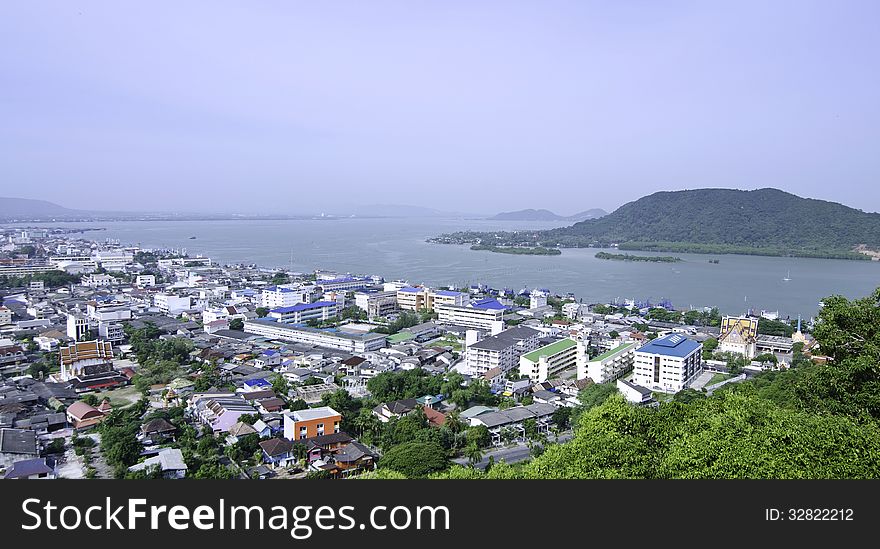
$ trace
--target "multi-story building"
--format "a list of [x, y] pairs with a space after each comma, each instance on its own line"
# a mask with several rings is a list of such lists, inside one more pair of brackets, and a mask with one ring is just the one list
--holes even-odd
[[342, 415], [331, 407], [320, 407], [289, 412], [285, 412], [283, 425], [285, 438], [292, 441], [300, 440], [332, 433], [339, 433]]
[[229, 428], [236, 424], [241, 416], [246, 414], [258, 415], [259, 411], [240, 394], [231, 393], [195, 393], [188, 399], [188, 409], [191, 414], [198, 418], [200, 422], [210, 427], [214, 433], [228, 432]]
[[287, 324], [266, 318], [245, 321], [243, 331], [270, 338], [347, 351], [353, 353], [363, 353], [377, 350], [386, 347], [386, 335], [377, 333], [352, 334], [334, 330], [313, 328], [292, 324]]
[[290, 307], [300, 303], [309, 302], [312, 293], [311, 289], [297, 286], [269, 286], [264, 288], [261, 294], [261, 305], [266, 308], [272, 309], [282, 307]]
[[398, 307], [404, 310], [419, 311], [427, 308], [427, 303], [428, 289], [420, 287], [406, 287], [397, 290], [397, 299]]
[[155, 275], [137, 275], [135, 281], [135, 285], [140, 288], [151, 287], [156, 285], [156, 280]]
[[102, 268], [109, 271], [124, 271], [125, 267], [133, 263], [134, 257], [132, 253], [122, 250], [115, 249], [113, 250], [101, 250], [94, 253], [93, 258], [96, 263]]
[[98, 334], [102, 339], [113, 342], [118, 342], [123, 340], [125, 336], [124, 330], [122, 324], [111, 322], [99, 322], [98, 327]]
[[567, 338], [544, 346], [521, 356], [519, 362], [519, 369], [520, 375], [528, 377], [534, 382], [541, 382], [546, 381], [554, 374], [565, 369], [577, 367], [577, 341]]
[[16, 277], [25, 276], [57, 270], [59, 270], [55, 265], [38, 260], [24, 259], [0, 259], [0, 276]]
[[191, 298], [187, 296], [182, 297], [174, 295], [161, 293], [154, 296], [154, 304], [164, 315], [175, 316], [190, 309], [192, 305]]
[[366, 277], [344, 277], [340, 278], [317, 280], [316, 285], [322, 292], [339, 291], [351, 291], [366, 288], [374, 284], [373, 279]]
[[48, 258], [49, 263], [55, 269], [64, 271], [70, 274], [81, 274], [94, 272], [98, 267], [97, 263], [91, 256], [85, 255], [77, 255], [75, 256], [57, 256]]
[[435, 291], [429, 291], [427, 294], [426, 308], [432, 312], [436, 306], [448, 305], [457, 306], [466, 306], [470, 301], [470, 296], [461, 292], [445, 290], [439, 290]]
[[635, 351], [633, 383], [659, 392], [674, 393], [687, 387], [702, 370], [701, 354], [703, 345], [680, 334], [670, 334], [650, 341]]
[[504, 308], [484, 308], [471, 305], [467, 306], [439, 305], [434, 308], [438, 315], [438, 321], [442, 323], [454, 324], [467, 327], [478, 328], [490, 331], [499, 326], [503, 326], [503, 320]]
[[268, 313], [268, 318], [273, 319], [277, 322], [289, 324], [298, 324], [307, 322], [312, 320], [317, 321], [325, 321], [338, 315], [339, 308], [338, 303], [333, 301], [321, 301], [313, 303], [300, 303], [296, 305], [288, 307], [281, 307], [273, 309]]
[[577, 380], [589, 378], [596, 383], [604, 383], [614, 381], [632, 371], [634, 364], [635, 349], [639, 345], [635, 342], [623, 344], [590, 359], [585, 342], [579, 337], [578, 342], [577, 373]]
[[213, 264], [210, 258], [202, 257], [185, 257], [181, 258], [161, 259], [158, 262], [159, 268], [169, 270], [181, 267], [209, 267]]
[[480, 376], [497, 367], [502, 374], [516, 367], [519, 363], [520, 356], [537, 348], [539, 344], [539, 332], [529, 327], [517, 326], [467, 346], [466, 353], [466, 367], [469, 374], [475, 376]]
[[397, 291], [377, 291], [375, 292], [359, 292], [355, 294], [355, 305], [366, 312], [370, 319], [384, 317], [394, 312], [398, 309], [397, 302]]
[[79, 313], [67, 313], [66, 329], [66, 333], [68, 337], [72, 338], [76, 341], [81, 341], [87, 336], [90, 328], [89, 319], [85, 316]]

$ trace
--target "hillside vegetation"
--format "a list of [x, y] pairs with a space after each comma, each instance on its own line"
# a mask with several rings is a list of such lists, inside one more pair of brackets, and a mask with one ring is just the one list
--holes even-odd
[[803, 198], [775, 189], [747, 191], [724, 189], [698, 189], [694, 190], [655, 193], [624, 205], [605, 217], [583, 221], [567, 227], [545, 230], [489, 233], [465, 232], [442, 235], [430, 241], [444, 243], [557, 247], [607, 247], [616, 244], [620, 249], [702, 253], [731, 253], [860, 259], [870, 258], [853, 250], [860, 245], [876, 250], [880, 248], [880, 214], [868, 213], [833, 202]]

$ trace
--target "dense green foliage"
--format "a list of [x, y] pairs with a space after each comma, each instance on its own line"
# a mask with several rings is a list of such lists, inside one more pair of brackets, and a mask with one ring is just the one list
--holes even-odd
[[655, 193], [624, 205], [607, 216], [580, 222], [568, 227], [546, 230], [489, 233], [465, 232], [439, 236], [430, 241], [445, 243], [468, 243], [488, 246], [603, 247], [618, 243], [620, 250], [644, 250], [703, 253], [739, 253], [757, 255], [783, 255], [856, 259], [869, 259], [864, 255], [852, 251], [861, 244], [873, 249], [880, 249], [880, 214], [863, 212], [837, 203], [802, 198], [776, 189], [745, 191], [726, 189], [698, 189], [694, 190]]
[[384, 469], [390, 469], [411, 478], [420, 478], [448, 468], [449, 462], [445, 451], [440, 445], [430, 442], [406, 442], [393, 447], [379, 459], [379, 466]]
[[613, 260], [631, 261], [654, 262], [660, 262], [669, 263], [682, 261], [681, 258], [670, 256], [646, 256], [626, 254], [616, 254], [605, 252], [599, 252], [594, 255], [597, 259]]
[[518, 255], [561, 255], [561, 251], [557, 248], [538, 247], [518, 246], [511, 246], [472, 245], [469, 249], [476, 251], [489, 251], [495, 253], [500, 253]]
[[58, 271], [49, 271], [26, 276], [18, 276], [14, 277], [6, 276], [0, 276], [0, 288], [10, 288], [8, 289], [27, 287], [31, 281], [43, 281], [46, 288], [54, 288], [79, 283], [81, 279], [81, 275], [73, 275], [60, 270]]

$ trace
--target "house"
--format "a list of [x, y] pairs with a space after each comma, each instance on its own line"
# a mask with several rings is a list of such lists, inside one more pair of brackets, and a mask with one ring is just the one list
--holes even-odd
[[273, 384], [264, 378], [257, 378], [244, 381], [243, 386], [244, 391], [254, 391], [271, 389]]
[[404, 399], [381, 404], [375, 407], [372, 412], [379, 420], [386, 423], [393, 418], [399, 418], [413, 411], [418, 404], [415, 399]]
[[538, 432], [549, 432], [553, 413], [557, 410], [556, 406], [543, 403], [534, 403], [527, 406], [519, 406], [498, 411], [482, 413], [478, 415], [470, 417], [471, 426], [483, 425], [488, 428], [493, 444], [497, 446], [504, 444], [506, 434], [513, 440], [524, 440], [525, 436], [524, 421], [531, 419], [535, 421]]
[[294, 441], [327, 434], [339, 432], [342, 418], [341, 414], [332, 408], [327, 406], [284, 413], [284, 438]]
[[231, 445], [239, 442], [244, 437], [250, 435], [257, 434], [257, 430], [252, 426], [239, 420], [229, 428], [227, 432], [226, 442]]
[[180, 449], [172, 448], [162, 448], [156, 456], [146, 459], [145, 461], [129, 467], [129, 471], [137, 471], [146, 470], [150, 468], [157, 467], [161, 470], [163, 479], [181, 479], [185, 477], [187, 468]]
[[11, 469], [10, 467], [2, 478], [7, 479], [52, 479], [56, 478], [55, 462], [50, 458], [35, 458], [13, 462]]
[[281, 354], [279, 351], [272, 349], [268, 349], [261, 352], [260, 355], [255, 358], [254, 365], [259, 368], [267, 368], [281, 364], [282, 358]]
[[39, 452], [36, 434], [33, 430], [26, 429], [0, 428], [0, 467], [8, 467], [13, 465], [17, 461], [38, 458]]
[[269, 465], [270, 468], [285, 467], [296, 462], [296, 458], [292, 453], [293, 445], [291, 441], [281, 438], [274, 438], [259, 442], [263, 457], [263, 462]]
[[260, 438], [264, 438], [272, 435], [273, 431], [272, 427], [266, 422], [261, 419], [255, 422], [252, 426]]
[[434, 409], [429, 406], [422, 406], [426, 416], [429, 423], [434, 426], [439, 427], [445, 424], [447, 416], [441, 412]]
[[177, 430], [175, 426], [163, 418], [158, 418], [149, 421], [142, 425], [140, 438], [145, 445], [158, 444], [167, 440], [173, 440]]
[[67, 421], [76, 429], [82, 429], [94, 426], [101, 422], [105, 417], [105, 413], [98, 409], [82, 401], [78, 401], [69, 406], [66, 411]]
[[243, 396], [232, 393], [196, 393], [191, 396], [189, 402], [190, 413], [196, 416], [204, 424], [211, 427], [214, 432], [227, 432], [230, 427], [239, 421], [240, 416], [246, 414], [258, 415], [258, 411]]
[[336, 468], [328, 469], [333, 476], [341, 477], [343, 478], [375, 469], [378, 456], [367, 447], [356, 440], [336, 450], [331, 457]]
[[285, 408], [286, 404], [283, 399], [276, 397], [271, 397], [257, 401], [257, 406], [260, 412], [264, 414], [276, 413], [281, 411]]
[[629, 402], [636, 404], [643, 404], [652, 401], [652, 391], [645, 387], [640, 386], [628, 381], [619, 378], [616, 383], [617, 388]]

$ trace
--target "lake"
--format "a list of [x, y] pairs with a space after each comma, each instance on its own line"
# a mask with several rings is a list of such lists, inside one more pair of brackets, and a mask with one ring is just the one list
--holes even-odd
[[[521, 256], [469, 250], [467, 246], [428, 244], [426, 238], [442, 233], [463, 230], [487, 231], [550, 228], [570, 224], [555, 222], [525, 222], [428, 218], [343, 219], [303, 220], [148, 221], [39, 224], [56, 227], [103, 227], [104, 231], [83, 233], [86, 238], [100, 240], [110, 238], [144, 247], [186, 248], [191, 255], [202, 254], [222, 263], [254, 263], [268, 267], [281, 267], [306, 272], [319, 268], [374, 275], [437, 286], [484, 283], [497, 288], [544, 287], [558, 294], [573, 293], [585, 302], [606, 302], [615, 298], [658, 301], [666, 298], [677, 308], [716, 306], [725, 314], [740, 314], [749, 309], [779, 311], [781, 316], [814, 316], [820, 299], [836, 293], [852, 298], [866, 296], [880, 285], [880, 262], [774, 257], [628, 252], [645, 255], [674, 255], [685, 260], [677, 263], [630, 262], [595, 259], [596, 249], [564, 249], [560, 256]], [[790, 281], [783, 280], [790, 271]], [[718, 264], [708, 262], [717, 258]]]

